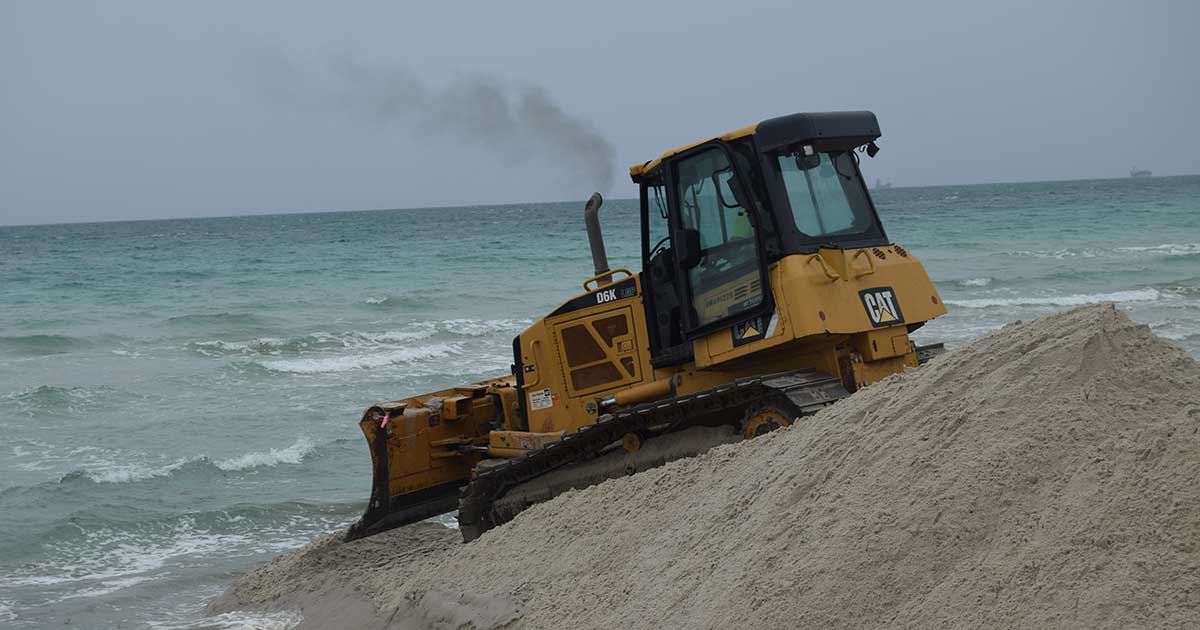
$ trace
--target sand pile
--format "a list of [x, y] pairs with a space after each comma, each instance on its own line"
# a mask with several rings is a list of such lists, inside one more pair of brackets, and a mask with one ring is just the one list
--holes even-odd
[[384, 628], [389, 626], [391, 613], [381, 610], [372, 596], [383, 595], [365, 590], [366, 582], [374, 577], [432, 557], [439, 557], [462, 544], [458, 531], [434, 523], [419, 523], [348, 544], [342, 542], [343, 532], [324, 536], [295, 551], [283, 554], [239, 577], [227, 591], [208, 606], [210, 615], [241, 609], [300, 610], [304, 617], [303, 628]]
[[[1054, 627], [1059, 628], [1200, 627], [1200, 368], [1194, 360], [1105, 304], [1006, 327], [919, 370], [882, 382], [789, 429], [563, 496], [534, 508], [468, 546], [438, 545], [411, 561], [383, 564], [371, 560], [378, 545], [408, 546], [405, 530], [340, 547], [335, 561], [321, 566], [369, 596], [394, 627], [485, 628], [711, 628]], [[288, 584], [293, 574], [263, 569], [242, 581]]]

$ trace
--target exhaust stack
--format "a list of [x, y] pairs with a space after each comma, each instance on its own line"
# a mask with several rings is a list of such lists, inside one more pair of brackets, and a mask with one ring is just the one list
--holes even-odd
[[[586, 203], [584, 211], [584, 218], [596, 276], [604, 274], [610, 270], [599, 220], [598, 213], [603, 203], [603, 199], [599, 192], [595, 192]], [[601, 284], [608, 284], [609, 278], [601, 279]]]

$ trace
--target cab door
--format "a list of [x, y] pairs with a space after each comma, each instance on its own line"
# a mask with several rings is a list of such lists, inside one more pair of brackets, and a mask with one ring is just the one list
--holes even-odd
[[[684, 288], [685, 313], [684, 329], [687, 338], [694, 339], [764, 313], [770, 308], [770, 296], [761, 240], [746, 181], [734, 168], [729, 151], [722, 143], [710, 143], [675, 161], [671, 168], [671, 204], [677, 217], [673, 232], [681, 284]], [[680, 245], [686, 250], [681, 256]]]

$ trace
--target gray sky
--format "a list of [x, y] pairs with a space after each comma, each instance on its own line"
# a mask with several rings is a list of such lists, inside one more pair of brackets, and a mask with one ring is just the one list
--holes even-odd
[[[769, 117], [799, 111], [872, 109], [882, 121], [881, 154], [863, 165], [868, 178], [917, 185], [1125, 176], [1133, 164], [1162, 175], [1200, 173], [1200, 2], [1015, 2], [661, 2], [610, 0], [576, 7], [560, 1], [452, 2], [57, 2], [5, 0], [0, 9], [0, 224], [455, 205], [586, 198], [596, 187], [621, 198], [636, 195], [625, 169], [670, 148]], [[613, 159], [616, 173], [609, 183], [598, 182]]]

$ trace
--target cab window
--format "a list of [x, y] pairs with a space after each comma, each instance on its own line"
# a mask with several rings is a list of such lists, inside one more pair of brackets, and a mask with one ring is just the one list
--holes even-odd
[[698, 328], [750, 310], [761, 304], [764, 299], [755, 227], [751, 219], [749, 205], [725, 151], [714, 148], [677, 162], [675, 175], [676, 193], [682, 227], [699, 231], [701, 254], [699, 265], [687, 271], [694, 327]]
[[876, 224], [860, 180], [850, 151], [815, 152], [808, 156], [801, 152], [780, 154], [775, 157], [782, 177], [795, 227], [801, 234], [814, 239], [861, 235], [875, 231]]

